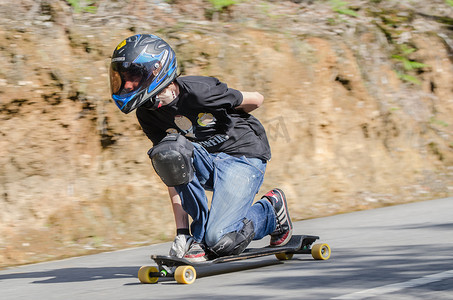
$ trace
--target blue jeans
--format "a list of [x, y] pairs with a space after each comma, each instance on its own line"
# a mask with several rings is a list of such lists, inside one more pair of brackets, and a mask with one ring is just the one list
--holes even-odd
[[[195, 148], [193, 162], [195, 173], [194, 179], [188, 184], [175, 187], [181, 199], [183, 209], [192, 217], [191, 232], [196, 242], [204, 242], [208, 247], [212, 247], [220, 240], [223, 235], [240, 230], [245, 224], [241, 221], [245, 218], [253, 222], [255, 233], [254, 239], [260, 239], [274, 231], [276, 226], [276, 219], [273, 207], [267, 200], [262, 199], [251, 205], [263, 181], [266, 166], [266, 162], [258, 158], [235, 157], [222, 153], [209, 153], [199, 144], [194, 143]], [[211, 206], [209, 210], [205, 189], [213, 191]]]

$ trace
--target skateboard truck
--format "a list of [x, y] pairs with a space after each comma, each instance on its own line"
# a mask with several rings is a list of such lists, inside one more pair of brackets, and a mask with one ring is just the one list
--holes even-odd
[[183, 258], [179, 258], [170, 256], [152, 255], [151, 257], [158, 266], [144, 266], [139, 269], [138, 276], [141, 283], [156, 283], [160, 277], [174, 277], [178, 283], [189, 284], [193, 283], [196, 278], [196, 272], [195, 267], [209, 266], [213, 264], [237, 261], [271, 255], [275, 255], [278, 260], [290, 260], [294, 254], [311, 254], [315, 260], [326, 260], [330, 258], [331, 250], [327, 243], [320, 243], [312, 245], [320, 237], [308, 235], [294, 235], [286, 245], [278, 247], [248, 248], [242, 253], [238, 255], [225, 256], [202, 262], [191, 262]]

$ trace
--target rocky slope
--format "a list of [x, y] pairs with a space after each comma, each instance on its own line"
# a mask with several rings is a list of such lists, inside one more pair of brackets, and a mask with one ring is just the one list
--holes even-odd
[[20, 0], [0, 2], [0, 110], [0, 267], [172, 239], [174, 232], [173, 218], [165, 188], [151, 169], [146, 153], [151, 144], [143, 134], [133, 114], [123, 115], [109, 99], [108, 76], [109, 57], [115, 46], [127, 36], [137, 33], [155, 33], [167, 40], [176, 50], [183, 75], [193, 74], [215, 76], [237, 89], [248, 91], [258, 90], [266, 96], [265, 105], [254, 113], [263, 123], [269, 135], [273, 152], [262, 192], [278, 185], [287, 192], [293, 219], [301, 219], [453, 195], [453, 8], [448, 1], [373, 1], [241, 1], [225, 7], [214, 7], [211, 1], [194, 0], [186, 1], [106, 1]]

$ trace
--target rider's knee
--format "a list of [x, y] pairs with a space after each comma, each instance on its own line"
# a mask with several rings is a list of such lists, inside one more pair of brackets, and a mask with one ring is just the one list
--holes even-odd
[[241, 254], [253, 239], [255, 235], [253, 222], [247, 219], [243, 219], [243, 226], [240, 230], [236, 232], [232, 232], [225, 234], [221, 237], [215, 236], [208, 232], [205, 236], [205, 242], [209, 248], [211, 252], [215, 253], [217, 256], [234, 255]]

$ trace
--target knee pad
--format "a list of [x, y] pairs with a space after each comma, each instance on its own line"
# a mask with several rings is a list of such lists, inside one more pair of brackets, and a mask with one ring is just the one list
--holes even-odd
[[170, 187], [189, 183], [193, 178], [194, 174], [194, 170], [192, 162], [194, 147], [185, 137], [179, 134], [169, 134], [160, 143], [149, 150], [148, 154], [151, 160], [153, 166], [156, 172], [165, 184]]
[[254, 226], [252, 221], [247, 219], [243, 219], [244, 226], [238, 231], [225, 234], [215, 245], [209, 248], [209, 250], [218, 256], [237, 255], [243, 252], [253, 239], [255, 235], [254, 230]]

